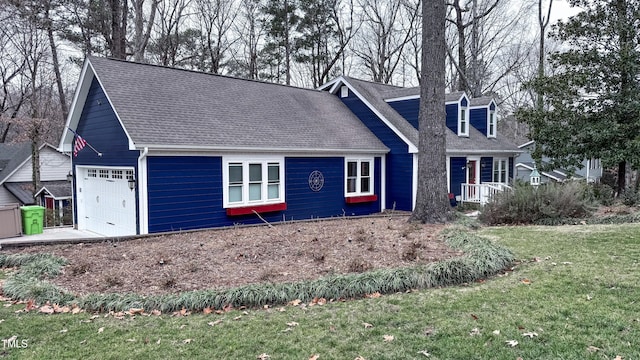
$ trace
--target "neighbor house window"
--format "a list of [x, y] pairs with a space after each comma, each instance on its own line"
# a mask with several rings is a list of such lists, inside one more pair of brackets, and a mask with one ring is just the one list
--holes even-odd
[[467, 107], [465, 107], [461, 106], [460, 110], [459, 125], [458, 130], [459, 128], [458, 135], [461, 136], [467, 136], [469, 135], [468, 124], [468, 113], [467, 115], [468, 110]]
[[283, 202], [284, 169], [282, 159], [275, 160], [249, 160], [235, 161], [233, 160], [225, 161], [223, 177], [224, 187], [225, 206], [231, 207], [261, 204], [267, 204]]
[[345, 189], [347, 197], [352, 196], [370, 195], [373, 194], [373, 159], [347, 159], [346, 164], [346, 183]]
[[507, 183], [508, 175], [508, 163], [507, 159], [495, 158], [493, 162], [493, 182], [500, 183]]
[[496, 137], [496, 122], [495, 111], [493, 110], [489, 110], [488, 123], [488, 132], [487, 136], [490, 137]]

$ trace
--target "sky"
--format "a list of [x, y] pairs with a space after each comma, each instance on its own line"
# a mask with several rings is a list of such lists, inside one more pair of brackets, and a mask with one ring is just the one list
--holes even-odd
[[569, 3], [565, 0], [555, 0], [553, 3], [551, 17], [551, 24], [555, 23], [557, 20], [561, 19], [566, 20], [570, 16], [574, 15], [579, 12], [579, 8], [570, 7]]

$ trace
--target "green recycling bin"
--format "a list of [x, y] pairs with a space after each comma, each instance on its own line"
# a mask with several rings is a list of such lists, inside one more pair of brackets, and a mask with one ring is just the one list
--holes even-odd
[[44, 214], [45, 208], [41, 206], [22, 206], [21, 210], [23, 229], [23, 234], [26, 235], [40, 234], [43, 233], [43, 226]]

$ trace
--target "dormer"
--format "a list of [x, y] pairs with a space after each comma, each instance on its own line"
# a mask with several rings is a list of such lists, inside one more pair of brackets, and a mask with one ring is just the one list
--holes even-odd
[[479, 97], [471, 100], [470, 107], [470, 122], [473, 127], [489, 138], [495, 138], [497, 134], [497, 113], [496, 115], [497, 106], [492, 97]]
[[469, 135], [470, 118], [469, 107], [470, 103], [468, 98], [464, 92], [456, 92], [454, 93], [446, 94], [445, 98], [446, 116], [446, 126], [452, 131], [459, 136], [468, 137]]

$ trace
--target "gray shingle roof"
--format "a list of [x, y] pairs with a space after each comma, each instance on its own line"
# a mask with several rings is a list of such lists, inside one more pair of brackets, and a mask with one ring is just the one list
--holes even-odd
[[36, 196], [45, 191], [55, 199], [67, 199], [72, 197], [72, 186], [71, 182], [67, 181], [46, 181], [41, 183], [42, 187], [36, 192]]
[[26, 205], [31, 205], [35, 204], [35, 200], [33, 196], [33, 187], [32, 183], [28, 182], [15, 182], [11, 183], [4, 183], [3, 185], [15, 198], [19, 200], [21, 204]]
[[370, 82], [344, 76], [345, 80], [354, 87], [356, 91], [364, 97], [366, 101], [370, 103], [375, 108], [414, 145], [418, 147], [418, 131], [407, 121], [390, 106], [384, 100], [386, 92], [387, 93], [403, 89], [394, 86]]
[[[411, 88], [407, 89], [399, 88], [394, 86], [364, 81], [348, 77], [344, 77], [346, 81], [350, 84], [374, 107], [408, 139], [416, 146], [418, 146], [418, 131], [404, 118], [389, 105], [384, 99], [410, 95], [410, 91], [419, 94], [419, 88]], [[469, 133], [469, 137], [460, 137], [456, 134], [448, 129], [446, 132], [446, 144], [447, 152], [452, 153], [491, 152], [519, 152], [518, 148], [504, 137], [498, 134], [496, 138], [488, 138], [475, 128], [471, 127]], [[451, 101], [459, 99], [464, 92], [455, 92], [445, 95], [445, 101]]]
[[26, 160], [31, 156], [31, 142], [24, 142], [22, 143], [0, 143], [0, 184], [5, 181], [8, 176], [15, 170]]
[[320, 91], [183, 70], [103, 58], [89, 57], [89, 61], [132, 141], [138, 146], [209, 148], [317, 150], [347, 150], [388, 151], [382, 142], [374, 136], [336, 96]]

